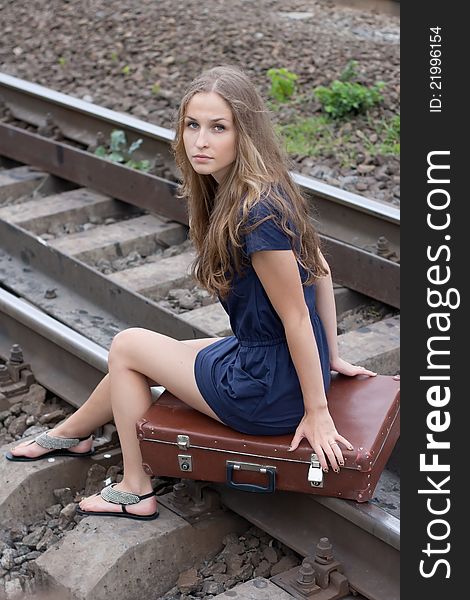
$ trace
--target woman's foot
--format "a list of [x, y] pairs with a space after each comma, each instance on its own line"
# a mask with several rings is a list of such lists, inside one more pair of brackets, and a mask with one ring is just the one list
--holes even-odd
[[[121, 505], [109, 502], [103, 499], [100, 494], [96, 494], [83, 499], [79, 504], [81, 510], [89, 512], [110, 512], [123, 513]], [[157, 501], [155, 495], [145, 499], [135, 504], [129, 504], [125, 506], [127, 513], [142, 516], [147, 516], [152, 515], [157, 512]], [[153, 491], [150, 484], [146, 487], [139, 490], [132, 489], [122, 481], [113, 485], [113, 489], [117, 491], [130, 492], [141, 496], [149, 493]]]
[[[9, 450], [13, 456], [22, 456], [30, 458], [36, 458], [52, 451], [52, 449], [44, 448], [35, 442], [27, 441], [22, 443]], [[89, 438], [80, 442], [77, 445], [67, 449], [72, 452], [81, 453], [85, 453], [91, 450], [93, 443], [93, 436], [90, 434]], [[46, 433], [52, 435], [55, 437], [71, 437], [59, 433], [55, 428]]]

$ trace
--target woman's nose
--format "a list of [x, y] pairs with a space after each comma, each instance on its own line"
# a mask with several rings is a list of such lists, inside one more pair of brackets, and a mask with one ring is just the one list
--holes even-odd
[[202, 129], [199, 133], [199, 134], [196, 141], [196, 146], [200, 147], [204, 147], [207, 145], [206, 134], [202, 132]]

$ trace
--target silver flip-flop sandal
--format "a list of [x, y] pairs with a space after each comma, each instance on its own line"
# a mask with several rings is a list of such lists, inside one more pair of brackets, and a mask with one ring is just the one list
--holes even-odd
[[49, 435], [47, 430], [26, 444], [29, 445], [35, 442], [42, 447], [52, 451], [37, 457], [16, 456], [8, 452], [5, 454], [6, 460], [21, 462], [29, 462], [46, 459], [57, 456], [86, 457], [93, 455], [96, 452], [92, 449], [87, 452], [78, 453], [66, 449], [77, 445], [82, 441], [89, 439], [90, 435], [85, 437], [65, 438]]
[[138, 515], [127, 512], [126, 506], [139, 503], [142, 500], [156, 495], [155, 490], [149, 493], [141, 496], [130, 492], [126, 492], [114, 489], [116, 482], [102, 489], [102, 491], [94, 495], [100, 495], [105, 500], [111, 503], [121, 505], [122, 512], [96, 511], [85, 511], [77, 507], [76, 511], [78, 515], [91, 516], [108, 516], [128, 518], [138, 520], [143, 520], [147, 521], [156, 519], [159, 515], [158, 509], [155, 513], [148, 515]]

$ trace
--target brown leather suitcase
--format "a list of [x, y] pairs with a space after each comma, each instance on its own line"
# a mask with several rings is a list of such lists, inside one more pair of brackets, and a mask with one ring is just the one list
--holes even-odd
[[371, 378], [364, 376], [349, 377], [333, 374], [331, 387], [328, 393], [329, 409], [338, 431], [354, 445], [352, 452], [342, 447], [345, 464], [337, 474], [330, 468], [328, 474], [322, 471], [316, 456], [305, 438], [294, 452], [287, 451], [294, 434], [278, 436], [255, 436], [240, 433], [189, 407], [166, 391], [136, 424], [145, 471], [150, 475], [167, 476], [206, 481], [223, 482], [236, 489], [254, 492], [270, 492], [284, 490], [338, 497], [364, 502], [371, 498], [379, 478], [399, 436], [399, 383], [390, 376], [378, 376]]

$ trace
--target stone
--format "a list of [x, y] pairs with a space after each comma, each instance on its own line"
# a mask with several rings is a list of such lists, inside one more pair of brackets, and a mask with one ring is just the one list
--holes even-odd
[[300, 564], [300, 561], [293, 556], [283, 556], [277, 563], [272, 566], [270, 573], [271, 577], [272, 577], [278, 574], [286, 571]]
[[4, 427], [8, 428], [10, 424], [14, 421], [15, 418], [13, 414], [12, 416], [11, 413], [4, 421]]
[[62, 529], [66, 527], [73, 520], [76, 513], [76, 505], [73, 501], [64, 507], [60, 512], [59, 521], [59, 527]]
[[66, 417], [66, 412], [62, 409], [58, 409], [51, 412], [44, 414], [38, 419], [40, 424], [48, 424], [46, 423], [56, 422]]
[[205, 594], [211, 594], [216, 595], [222, 593], [224, 590], [224, 584], [213, 581], [205, 581], [203, 585], [202, 592]]
[[375, 170], [377, 166], [368, 164], [369, 165], [364, 164], [360, 164], [357, 168], [357, 171], [362, 174], [368, 174]]
[[42, 526], [37, 528], [29, 534], [23, 538], [23, 543], [32, 548], [36, 548], [37, 543], [41, 540], [44, 535], [46, 531], [46, 526]]
[[272, 564], [274, 564], [278, 562], [279, 558], [278, 554], [275, 548], [273, 547], [267, 546], [263, 551], [263, 556], [266, 560]]
[[12, 569], [15, 565], [14, 560], [18, 555], [17, 549], [7, 548], [3, 553], [0, 562], [0, 566], [5, 569], [8, 570]]
[[248, 549], [251, 549], [258, 548], [260, 544], [260, 540], [257, 537], [253, 536], [248, 536], [245, 543]]
[[215, 573], [215, 574], [207, 579], [212, 580], [216, 582], [221, 583], [225, 585], [226, 583], [230, 578], [227, 574], [223, 573]]
[[40, 540], [36, 546], [37, 551], [41, 552], [47, 549], [51, 546], [58, 541], [59, 538], [53, 533], [51, 529], [47, 529], [42, 539]]
[[15, 519], [9, 522], [10, 531], [10, 535], [12, 542], [16, 542], [22, 540], [24, 536], [28, 535], [28, 528], [23, 522], [18, 519]]
[[105, 478], [106, 480], [110, 479], [113, 483], [118, 481], [118, 476], [122, 474], [122, 467], [119, 465], [111, 465], [106, 472]]
[[19, 416], [22, 411], [22, 408], [20, 404], [16, 404], [12, 406], [11, 405], [10, 412], [11, 414], [17, 416]]
[[34, 551], [32, 551], [25, 555], [26, 560], [31, 561], [29, 560], [33, 560], [37, 558], [41, 555], [41, 552], [36, 550]]
[[208, 577], [217, 574], [222, 574], [226, 573], [227, 569], [227, 565], [224, 561], [220, 561], [209, 565], [200, 571], [203, 577]]
[[237, 543], [229, 542], [222, 551], [220, 555], [225, 556], [232, 554], [243, 554], [245, 551], [244, 545], [242, 543], [238, 543], [238, 540]]
[[30, 548], [26, 543], [25, 545], [22, 541], [20, 542], [15, 542], [15, 547], [17, 551], [17, 556], [22, 556], [30, 552]]
[[26, 429], [23, 434], [23, 437], [35, 437], [44, 432], [44, 431], [48, 431], [48, 427], [43, 425], [33, 425]]
[[46, 396], [46, 391], [43, 387], [38, 384], [32, 384], [28, 392], [21, 397], [21, 405], [23, 412], [29, 415], [33, 415], [37, 417], [42, 414], [45, 408], [44, 404]]
[[85, 487], [84, 496], [87, 497], [91, 495], [95, 494], [101, 491], [104, 486], [104, 482], [106, 478], [106, 469], [102, 466], [98, 464], [93, 464], [88, 471]]
[[257, 567], [260, 563], [262, 559], [260, 551], [256, 551], [252, 553], [249, 560], [253, 567]]
[[10, 410], [2, 410], [0, 413], [0, 422], [2, 422], [11, 415]]
[[5, 581], [5, 594], [7, 600], [17, 600], [22, 597], [23, 591], [20, 580], [16, 578], [9, 581]]
[[62, 505], [64, 507], [68, 504], [72, 502], [73, 502], [73, 494], [71, 488], [65, 487], [67, 488], [62, 488], [54, 489], [53, 492], [54, 496]]
[[8, 427], [8, 433], [14, 437], [23, 435], [24, 432], [27, 428], [26, 421], [29, 415], [23, 414], [13, 419], [13, 420]]
[[58, 527], [59, 523], [59, 518], [55, 518], [48, 521], [47, 525], [50, 529], [54, 529], [54, 528]]
[[255, 570], [254, 572], [254, 576], [257, 577], [264, 577], [268, 578], [270, 575], [270, 573], [272, 566], [267, 560], [262, 560], [261, 562]]
[[55, 504], [48, 507], [44, 510], [50, 517], [54, 518], [58, 517], [62, 509], [63, 508], [61, 504]]
[[190, 569], [185, 571], [180, 574], [177, 581], [177, 587], [180, 592], [185, 593], [190, 593], [196, 590], [200, 584], [202, 580], [198, 575], [197, 571], [194, 567]]
[[237, 574], [240, 570], [243, 564], [244, 558], [242, 555], [232, 554], [225, 558], [226, 567], [226, 571], [228, 575], [232, 576]]

